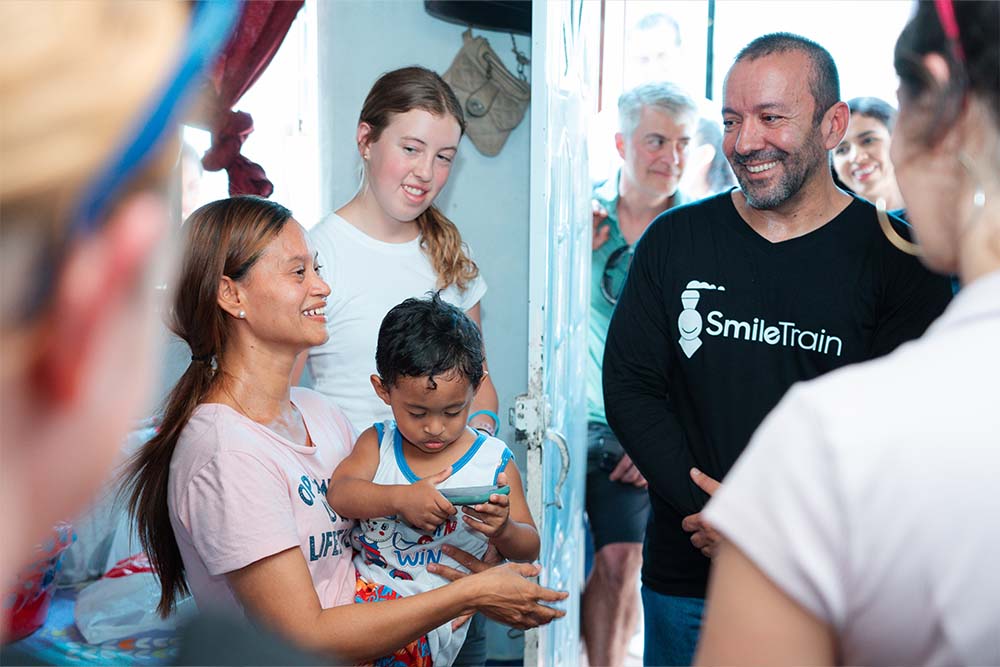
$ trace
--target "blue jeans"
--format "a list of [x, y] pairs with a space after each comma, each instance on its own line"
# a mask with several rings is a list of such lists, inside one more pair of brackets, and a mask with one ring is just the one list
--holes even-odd
[[644, 634], [645, 638], [643, 664], [648, 667], [691, 665], [699, 637], [704, 607], [704, 599], [663, 595], [655, 592], [644, 585], [640, 588], [644, 614]]

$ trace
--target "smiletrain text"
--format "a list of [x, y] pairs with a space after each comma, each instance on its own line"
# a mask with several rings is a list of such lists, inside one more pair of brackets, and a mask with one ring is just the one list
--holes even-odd
[[[841, 338], [827, 334], [825, 328], [817, 332], [797, 328], [794, 322], [781, 321], [774, 325], [769, 325], [761, 318], [753, 318], [752, 322], [726, 319], [721, 311], [715, 310], [708, 313], [707, 317], [708, 325], [705, 330], [708, 335], [739, 339], [815, 351], [827, 354], [834, 354], [839, 357], [842, 353], [843, 343]], [[835, 345], [835, 352], [830, 348]]]

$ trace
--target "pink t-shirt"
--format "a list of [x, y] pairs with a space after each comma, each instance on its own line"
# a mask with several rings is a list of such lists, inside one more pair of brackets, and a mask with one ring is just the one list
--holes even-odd
[[201, 404], [180, 435], [170, 466], [168, 497], [170, 518], [185, 567], [187, 579], [199, 608], [242, 609], [223, 575], [292, 547], [299, 547], [308, 566], [321, 606], [326, 608], [354, 602], [355, 579], [349, 535], [354, 522], [335, 514], [326, 501], [327, 482], [337, 465], [350, 453], [357, 435], [347, 419], [326, 397], [307, 389], [293, 387], [290, 399], [302, 415], [315, 447], [298, 446], [223, 404]]

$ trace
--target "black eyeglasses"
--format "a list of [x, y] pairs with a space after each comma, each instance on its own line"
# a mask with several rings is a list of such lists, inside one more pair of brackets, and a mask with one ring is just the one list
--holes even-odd
[[616, 305], [625, 283], [633, 257], [634, 249], [632, 245], [624, 245], [614, 250], [608, 257], [605, 263], [601, 280], [601, 291], [604, 298], [612, 305]]

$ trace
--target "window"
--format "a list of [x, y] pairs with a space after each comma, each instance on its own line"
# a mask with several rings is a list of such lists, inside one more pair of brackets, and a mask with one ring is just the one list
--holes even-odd
[[[261, 165], [274, 185], [274, 191], [270, 198], [290, 208], [298, 221], [308, 228], [318, 222], [320, 218], [317, 89], [316, 2], [307, 0], [270, 65], [234, 108], [250, 113], [254, 122], [254, 130], [243, 145], [242, 154], [248, 159]], [[201, 173], [197, 161], [209, 147], [211, 140], [209, 132], [185, 125], [184, 141], [192, 147], [197, 159], [183, 161], [182, 178], [187, 199], [182, 206], [186, 214], [205, 203], [228, 196], [228, 178], [225, 171]]]
[[895, 41], [912, 12], [913, 3], [896, 0], [812, 0], [804, 3], [785, 0], [715, 0], [711, 77], [706, 72], [710, 2], [706, 0], [677, 1], [607, 0], [604, 6], [604, 38], [600, 96], [594, 106], [595, 115], [591, 123], [591, 175], [595, 182], [611, 176], [620, 161], [613, 147], [613, 135], [617, 128], [617, 98], [623, 91], [647, 80], [666, 79], [679, 84], [698, 100], [706, 98], [704, 114], [717, 114], [721, 101], [724, 78], [738, 51], [753, 39], [767, 33], [784, 31], [799, 34], [815, 41], [829, 50], [839, 69], [842, 99], [860, 96], [877, 96], [895, 105], [896, 80], [892, 55]]

